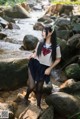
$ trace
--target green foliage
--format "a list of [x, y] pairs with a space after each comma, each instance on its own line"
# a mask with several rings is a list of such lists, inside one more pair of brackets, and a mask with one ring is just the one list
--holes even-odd
[[51, 0], [52, 4], [66, 4], [70, 5], [71, 4], [75, 4], [80, 5], [80, 0]]
[[26, 0], [0, 0], [0, 5], [15, 5], [13, 4], [19, 3], [26, 2]]

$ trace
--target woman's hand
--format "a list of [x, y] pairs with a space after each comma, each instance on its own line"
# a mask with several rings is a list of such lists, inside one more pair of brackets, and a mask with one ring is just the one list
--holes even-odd
[[50, 67], [45, 70], [45, 75], [50, 75], [51, 71], [51, 68]]
[[32, 53], [28, 58], [28, 59], [35, 58], [36, 57], [36, 53]]

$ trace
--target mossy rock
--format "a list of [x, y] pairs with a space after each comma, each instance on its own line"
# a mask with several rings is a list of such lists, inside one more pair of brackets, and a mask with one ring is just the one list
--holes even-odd
[[20, 60], [6, 61], [2, 62], [4, 61], [0, 61], [0, 90], [9, 90], [16, 89], [22, 86], [26, 85], [27, 77], [28, 77], [27, 70], [28, 60], [26, 59], [20, 59]]
[[72, 64], [70, 64], [70, 65], [66, 67], [65, 72], [68, 78], [72, 78], [78, 80], [80, 80], [80, 65], [76, 63]]

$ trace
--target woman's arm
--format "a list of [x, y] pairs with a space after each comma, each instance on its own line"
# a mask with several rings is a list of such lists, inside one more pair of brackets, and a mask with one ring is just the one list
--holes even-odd
[[45, 74], [48, 75], [50, 74], [52, 69], [58, 64], [59, 64], [59, 63], [61, 60], [61, 58], [57, 58], [54, 62], [55, 63], [51, 63], [53, 64], [48, 68], [45, 70]]

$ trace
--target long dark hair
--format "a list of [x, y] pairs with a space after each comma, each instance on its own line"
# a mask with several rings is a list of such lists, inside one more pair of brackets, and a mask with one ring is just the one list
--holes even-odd
[[[51, 57], [53, 62], [56, 58], [56, 45], [57, 47], [56, 38], [56, 31], [54, 30], [51, 36], [51, 42], [50, 40], [51, 44], [52, 52]], [[41, 54], [41, 50], [43, 46], [45, 43], [46, 39], [42, 40], [44, 41], [41, 41], [38, 47], [37, 52], [37, 53], [38, 58]], [[52, 30], [51, 26], [47, 27], [46, 27], [42, 30], [45, 30], [46, 34], [47, 37], [48, 33], [48, 32], [52, 32]]]

